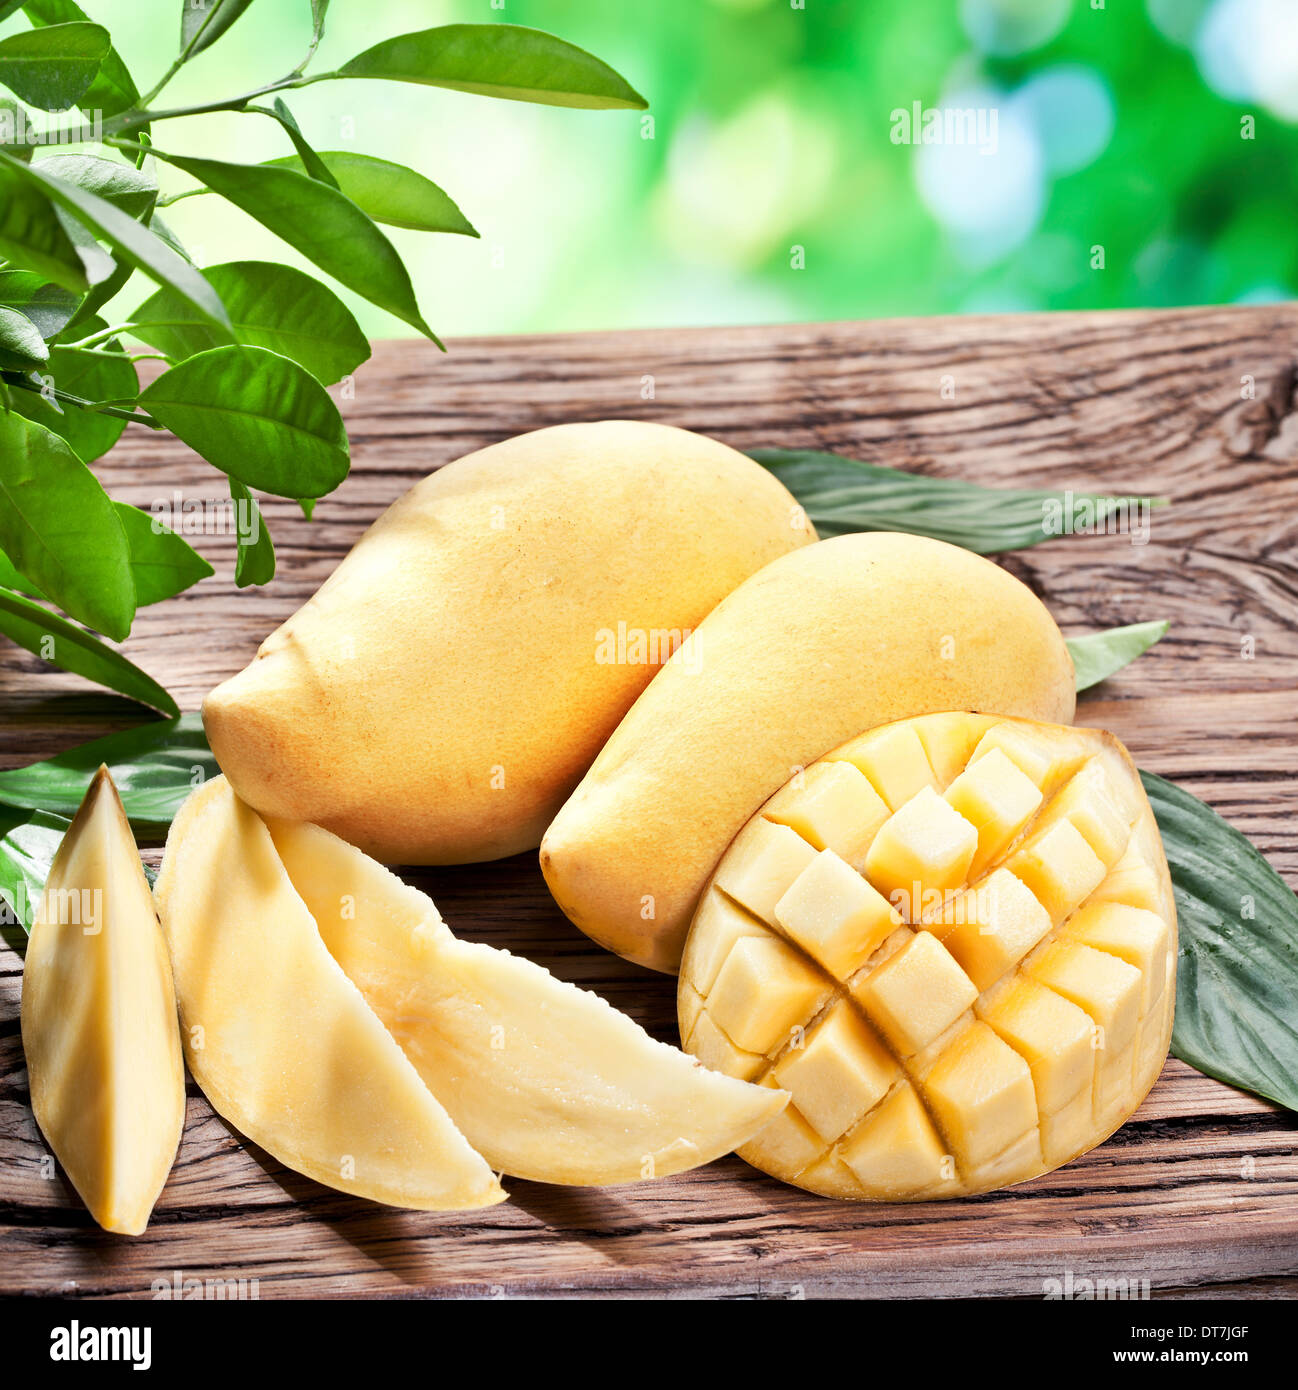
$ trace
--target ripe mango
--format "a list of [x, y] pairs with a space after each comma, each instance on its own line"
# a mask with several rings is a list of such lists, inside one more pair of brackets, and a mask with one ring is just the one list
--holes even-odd
[[[1162, 843], [1136, 770], [1117, 739], [1099, 731], [948, 712], [884, 726], [846, 743], [794, 778], [761, 807], [726, 851], [709, 882], [687, 940], [677, 993], [683, 1044], [710, 1067], [792, 1093], [788, 1106], [739, 1153], [767, 1173], [814, 1192], [849, 1199], [914, 1200], [983, 1192], [1052, 1170], [1103, 1141], [1133, 1113], [1160, 1073], [1169, 1045], [1175, 998], [1176, 914]], [[881, 821], [866, 788], [887, 804]]]
[[[859, 731], [921, 713], [957, 709], [1069, 722], [1075, 707], [1073, 668], [1061, 634], [1043, 605], [1022, 583], [990, 561], [943, 542], [903, 534], [873, 533], [838, 537], [778, 558], [740, 586], [715, 609], [636, 701], [544, 836], [540, 863], [558, 905], [588, 936], [626, 958], [668, 973], [677, 969], [685, 934], [708, 876], [749, 815], [789, 777]], [[886, 782], [873, 791], [876, 812], [887, 813], [893, 799], [934, 774], [919, 749], [900, 745]]]
[[239, 797], [267, 816], [318, 823], [387, 863], [451, 863], [488, 860], [532, 848], [615, 726], [672, 651], [723, 597], [767, 562], [816, 539], [793, 498], [767, 470], [717, 441], [659, 424], [607, 421], [541, 429], [470, 454], [418, 483], [375, 522], [312, 599], [264, 642], [249, 667], [208, 694], [203, 717], [213, 751]]
[[34, 1112], [41, 1130], [94, 1219], [106, 1230], [131, 1235], [142, 1233], [174, 1161], [186, 1112], [184, 1074], [171, 967], [133, 835], [107, 768], [101, 766], [54, 858], [26, 952], [21, 1007], [22, 1036]]

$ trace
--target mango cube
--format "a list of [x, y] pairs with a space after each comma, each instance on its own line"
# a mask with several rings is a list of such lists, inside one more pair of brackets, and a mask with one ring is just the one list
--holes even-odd
[[787, 934], [825, 967], [828, 972], [842, 981], [857, 970], [901, 922], [901, 917], [878, 891], [833, 851], [826, 848], [802, 872], [775, 906], [775, 918]]
[[807, 1037], [802, 1047], [789, 1050], [777, 1063], [773, 1072], [778, 1086], [790, 1092], [795, 1106], [824, 1140], [833, 1142], [885, 1095], [899, 1072], [899, 1063], [849, 1004], [840, 1001]]
[[762, 921], [775, 924], [774, 907], [795, 879], [815, 858], [816, 850], [791, 828], [761, 819], [749, 824], [736, 840], [716, 874], [716, 885], [732, 899]]
[[971, 764], [948, 786], [943, 798], [978, 831], [978, 846], [969, 870], [975, 876], [1008, 845], [1042, 804], [1043, 798], [1039, 787], [999, 749], [992, 749], [986, 756]]
[[832, 988], [795, 948], [777, 939], [743, 938], [735, 942], [707, 999], [707, 1014], [736, 1046], [748, 1052], [768, 1054], [783, 1044], [797, 1028], [815, 1014]]
[[987, 990], [1028, 954], [1051, 929], [1051, 919], [1035, 896], [1011, 872], [1000, 868], [979, 884], [968, 889], [950, 903], [944, 915], [927, 924], [981, 992]]
[[877, 968], [852, 982], [851, 993], [870, 1019], [903, 1057], [922, 1050], [955, 1022], [974, 1002], [979, 992], [944, 947], [933, 935], [921, 931]]
[[791, 1094], [788, 1108], [739, 1151], [745, 1161], [810, 1191], [846, 1199], [908, 1201], [988, 1191], [1067, 1163], [1103, 1140], [1136, 1108], [1163, 1068], [1175, 996], [1176, 924], [1159, 834], [1135, 768], [1110, 734], [958, 712], [924, 716], [867, 732], [831, 752], [776, 793], [737, 836], [700, 904], [686, 946], [677, 1002], [688, 1049], [711, 1066]]
[[900, 1086], [848, 1136], [841, 1147], [842, 1158], [869, 1196], [879, 1199], [914, 1196], [955, 1177], [954, 1166], [913, 1087], [908, 1083]]
[[818, 850], [832, 849], [858, 872], [863, 866], [865, 855], [879, 827], [889, 817], [890, 809], [865, 775], [851, 762], [839, 761], [816, 764], [804, 774], [803, 781], [784, 806], [774, 802], [767, 810], [767, 818], [787, 825]]
[[934, 772], [918, 734], [908, 721], [882, 727], [870, 739], [850, 746], [844, 753], [865, 775], [892, 811], [898, 810], [923, 789], [939, 790]]
[[962, 884], [979, 841], [976, 829], [946, 803], [930, 786], [917, 793], [882, 825], [866, 857], [865, 875], [911, 921], [918, 921], [930, 895], [943, 893]]
[[1101, 882], [1106, 872], [1104, 865], [1072, 822], [1064, 819], [1035, 836], [1012, 856], [1006, 867], [1029, 888], [1045, 908], [1054, 924], [1058, 925], [1078, 907]]

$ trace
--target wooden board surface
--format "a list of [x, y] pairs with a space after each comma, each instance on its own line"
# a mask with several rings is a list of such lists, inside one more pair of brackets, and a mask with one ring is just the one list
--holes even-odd
[[[420, 342], [380, 343], [342, 405], [353, 444], [353, 473], [307, 524], [289, 503], [268, 504], [280, 574], [267, 592], [234, 590], [232, 536], [196, 537], [218, 574], [184, 596], [141, 613], [125, 650], [194, 710], [207, 688], [245, 663], [265, 634], [311, 594], [366, 525], [410, 483], [460, 454], [520, 431], [569, 420], [631, 415], [697, 428], [739, 447], [816, 446], [929, 473], [984, 482], [1165, 495], [1143, 546], [1122, 535], [1067, 537], [1002, 560], [1043, 597], [1067, 633], [1166, 616], [1172, 635], [1127, 672], [1082, 698], [1077, 721], [1115, 729], [1140, 763], [1209, 800], [1298, 884], [1298, 413], [1294, 413], [1298, 318], [1289, 307], [980, 318], [457, 341], [446, 358]], [[45, 1147], [31, 1117], [18, 1030], [19, 960], [0, 950], [0, 1290], [148, 1296], [155, 1279], [256, 1279], [259, 1296], [553, 1294], [775, 1296], [1043, 1295], [1045, 1281], [1101, 1277], [1183, 1294], [1219, 1284], [1234, 1297], [1292, 1295], [1298, 1268], [1298, 1119], [1172, 1062], [1135, 1118], [1105, 1145], [1063, 1170], [987, 1198], [892, 1208], [831, 1203], [774, 1182], [732, 1157], [692, 1174], [636, 1187], [574, 1191], [509, 1180], [512, 1202], [485, 1212], [444, 1216], [393, 1211], [338, 1195], [284, 1169], [220, 1122], [193, 1086], [180, 1157], [146, 1235], [130, 1241], [98, 1232], [61, 1178], [42, 1175]], [[499, 864], [411, 873], [462, 935], [525, 953], [571, 981], [597, 990], [660, 1037], [672, 1040], [673, 985], [599, 951], [559, 915], [530, 854]], [[25, 762], [142, 719], [140, 711], [7, 646], [0, 654], [0, 766]], [[112, 495], [147, 507], [160, 497], [221, 497], [217, 476], [173, 440], [140, 431], [97, 466]]]

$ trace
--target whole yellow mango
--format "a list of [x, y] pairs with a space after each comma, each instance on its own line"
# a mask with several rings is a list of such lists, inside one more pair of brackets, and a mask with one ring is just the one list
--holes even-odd
[[764, 468], [716, 441], [676, 428], [630, 420], [548, 427], [483, 449], [444, 467], [412, 488], [377, 520], [312, 599], [264, 642], [250, 666], [212, 691], [204, 704], [205, 726], [215, 755], [238, 796], [266, 816], [316, 822], [387, 863], [455, 863], [494, 859], [538, 846], [542, 833], [630, 705], [684, 638], [724, 596], [771, 560], [816, 539], [792, 495]]
[[944, 542], [894, 532], [845, 535], [783, 556], [746, 581], [715, 609], [637, 700], [543, 837], [540, 862], [555, 900], [574, 923], [596, 941], [630, 960], [667, 972], [677, 970], [688, 925], [710, 872], [748, 817], [790, 777], [857, 732], [919, 714], [958, 709], [1068, 724], [1075, 709], [1074, 672], [1064, 641], [1046, 608], [1022, 583], [992, 562]]

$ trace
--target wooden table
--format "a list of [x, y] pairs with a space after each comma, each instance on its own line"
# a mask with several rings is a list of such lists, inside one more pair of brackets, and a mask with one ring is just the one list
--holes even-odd
[[[370, 519], [420, 475], [476, 447], [543, 424], [615, 416], [654, 418], [705, 431], [739, 447], [814, 446], [920, 471], [988, 482], [1166, 495], [1144, 547], [1120, 535], [1064, 538], [1002, 561], [1043, 596], [1067, 634], [1150, 618], [1171, 618], [1171, 635], [1128, 671], [1082, 698], [1078, 721], [1114, 728], [1140, 762], [1209, 800], [1298, 883], [1298, 567], [1298, 414], [1293, 414], [1298, 326], [1291, 307], [977, 318], [455, 341], [447, 358], [422, 341], [380, 343], [343, 405], [353, 446], [353, 473], [307, 524], [290, 503], [267, 505], [281, 569], [269, 591], [235, 591], [232, 537], [199, 538], [218, 575], [178, 599], [141, 612], [125, 650], [191, 708], [319, 585]], [[444, 1216], [394, 1211], [336, 1194], [290, 1172], [230, 1131], [193, 1087], [179, 1160], [146, 1234], [132, 1241], [99, 1233], [61, 1179], [41, 1176], [45, 1148], [31, 1117], [18, 1031], [19, 961], [0, 953], [0, 1289], [147, 1295], [155, 1278], [255, 1278], [260, 1297], [341, 1294], [717, 1294], [744, 1296], [1043, 1294], [1043, 1280], [1096, 1276], [1149, 1282], [1153, 1294], [1215, 1286], [1238, 1297], [1298, 1290], [1298, 1119], [1172, 1062], [1135, 1118], [1105, 1145], [1063, 1170], [991, 1197], [888, 1208], [831, 1203], [775, 1182], [732, 1157], [697, 1172], [639, 1187], [576, 1191], [510, 1180], [511, 1202], [484, 1212]], [[524, 952], [565, 978], [599, 991], [662, 1038], [672, 1038], [673, 985], [597, 950], [553, 908], [531, 854], [499, 864], [413, 874], [463, 935]], [[143, 718], [141, 712], [6, 646], [0, 659], [1, 763], [22, 763]], [[217, 477], [174, 440], [140, 431], [98, 466], [110, 493], [143, 506], [179, 486], [193, 496], [222, 496]]]

